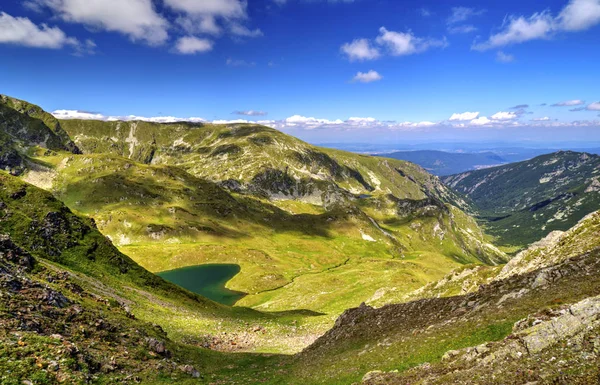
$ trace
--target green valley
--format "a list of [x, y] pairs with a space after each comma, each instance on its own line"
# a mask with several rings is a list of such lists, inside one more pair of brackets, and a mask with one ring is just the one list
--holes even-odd
[[[524, 166], [517, 164], [505, 172], [483, 170], [445, 180], [456, 192], [418, 166], [403, 161], [367, 156], [316, 147], [270, 128], [251, 124], [214, 125], [210, 124], [60, 120], [23, 101], [3, 96], [2, 149], [0, 180], [0, 366], [4, 371], [3, 384], [99, 383], [205, 384], [399, 384], [431, 381], [464, 381], [472, 372], [484, 379], [486, 370], [504, 374], [502, 362], [514, 367], [518, 358], [527, 359], [532, 371], [510, 380], [557, 379], [560, 374], [553, 367], [535, 363], [552, 355], [580, 365], [576, 378], [593, 378], [595, 369], [580, 357], [595, 357], [598, 280], [598, 214], [590, 215], [568, 232], [556, 233], [510, 260], [479, 226], [472, 213], [506, 214], [522, 195], [525, 214], [542, 199], [550, 199], [550, 191], [523, 181], [524, 192], [499, 206], [492, 189], [483, 194], [485, 184]], [[592, 189], [596, 158], [586, 154], [560, 153], [543, 160], [539, 167], [556, 166], [582, 177], [575, 184], [558, 183], [554, 194]], [[579, 338], [577, 354], [558, 348], [573, 335]], [[551, 341], [540, 346], [551, 325], [568, 323], [568, 330], [552, 330]], [[466, 184], [483, 172], [493, 173], [471, 190]], [[534, 230], [509, 239], [520, 242], [546, 229]], [[556, 170], [543, 169], [544, 179], [560, 175]], [[578, 206], [591, 211], [593, 200]], [[490, 223], [484, 223], [497, 238], [499, 234]], [[577, 320], [565, 319], [567, 309]]]
[[498, 244], [514, 249], [520, 249], [556, 230], [566, 231], [584, 217], [600, 208], [600, 156], [591, 154], [567, 151], [540, 156], [531, 160], [488, 169], [469, 172], [442, 178], [446, 184], [468, 198], [474, 205], [472, 209], [482, 220], [487, 231], [496, 238]]

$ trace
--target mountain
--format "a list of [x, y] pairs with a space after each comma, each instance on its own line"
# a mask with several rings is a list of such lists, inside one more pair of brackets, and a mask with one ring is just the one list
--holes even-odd
[[[597, 382], [599, 359], [598, 340], [600, 309], [600, 236], [600, 212], [595, 212], [567, 232], [545, 241], [521, 255], [502, 268], [483, 268], [493, 271], [471, 290], [461, 295], [429, 297], [406, 303], [374, 308], [365, 305], [346, 311], [336, 322], [334, 327], [294, 359], [293, 376], [309, 383], [315, 382], [315, 371], [323, 383], [350, 383], [362, 380], [362, 384], [436, 384], [457, 383], [470, 384], [493, 383], [498, 379], [503, 383], [565, 383], [592, 384]], [[454, 273], [435, 284], [428, 285], [433, 289], [448, 285], [452, 277], [464, 275], [464, 271]]]
[[[315, 147], [266, 127], [251, 125], [156, 124], [136, 122], [55, 121], [38, 108], [13, 99], [1, 98], [6, 117], [0, 124], [7, 154], [15, 154], [23, 161], [0, 175], [0, 382], [4, 384], [115, 383], [173, 384], [325, 384], [492, 383], [594, 383], [598, 376], [600, 317], [600, 213], [588, 215], [567, 232], [554, 232], [507, 263], [506, 255], [494, 247], [467, 211], [475, 203], [460, 196], [417, 165], [397, 160], [371, 157]], [[220, 304], [168, 282], [153, 273], [211, 263], [240, 265], [241, 270], [226, 287], [247, 294], [233, 307]], [[563, 170], [589, 183], [580, 173], [597, 171], [592, 155], [561, 153], [545, 161], [556, 166], [565, 155], [573, 156]], [[545, 175], [557, 188], [563, 188], [560, 174]]]
[[[242, 271], [227, 283], [227, 288], [247, 294], [236, 305], [267, 311], [308, 310], [327, 314], [317, 329], [331, 324], [336, 316], [346, 309], [364, 302], [379, 303], [388, 298], [384, 293], [406, 293], [443, 276], [462, 264], [497, 264], [505, 261], [505, 255], [490, 244], [473, 219], [458, 207], [464, 205], [461, 198], [422, 168], [410, 163], [315, 147], [271, 128], [249, 124], [220, 125], [180, 123], [116, 122], [65, 120], [57, 123], [83, 154], [65, 151], [35, 152], [30, 158], [39, 165], [24, 172], [22, 179], [48, 190], [78, 213], [95, 219], [99, 230], [116, 244], [120, 251], [154, 273], [208, 263], [226, 263], [240, 265]], [[22, 129], [16, 121], [12, 131]], [[13, 109], [14, 101], [4, 107]]]
[[482, 170], [464, 173], [443, 178], [444, 183], [467, 197], [474, 203], [477, 215], [485, 220], [485, 227], [490, 234], [496, 237], [499, 244], [521, 248], [556, 230], [567, 230], [588, 214], [600, 208], [600, 156], [586, 153], [563, 151], [541, 156], [528, 161]]
[[74, 153], [81, 153], [54, 117], [36, 106], [23, 101], [6, 96], [0, 94], [0, 169], [7, 171], [15, 175], [20, 175], [28, 168], [35, 167], [35, 163], [31, 161], [30, 157], [32, 149], [37, 148], [47, 151], [66, 151]]
[[405, 160], [419, 165], [431, 173], [439, 176], [456, 174], [468, 171], [496, 166], [503, 164], [508, 163], [504, 158], [492, 152], [470, 153], [452, 153], [440, 151], [424, 150], [418, 151], [399, 151], [390, 153], [378, 154], [380, 156], [396, 159]]
[[[281, 327], [281, 338], [292, 330], [288, 316], [266, 315], [246, 309], [227, 308], [174, 286], [142, 268], [115, 248], [97, 229], [93, 220], [76, 215], [50, 194], [0, 171], [0, 310], [0, 382], [4, 384], [41, 383], [46, 384], [67, 383], [71, 384], [129, 382], [153, 383], [162, 377], [192, 380], [201, 369], [204, 377], [218, 368], [212, 364], [215, 355], [197, 350], [190, 353], [190, 339], [223, 346], [249, 330], [248, 324], [269, 326], [269, 336]], [[226, 326], [230, 334], [224, 338], [220, 330]]]

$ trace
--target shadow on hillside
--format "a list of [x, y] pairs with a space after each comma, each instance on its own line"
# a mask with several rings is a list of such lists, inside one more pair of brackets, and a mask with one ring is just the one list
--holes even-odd
[[[330, 232], [334, 223], [344, 218], [346, 214], [333, 212], [322, 214], [291, 214], [270, 203], [252, 196], [238, 195], [234, 196], [214, 183], [194, 177], [186, 173], [179, 175], [162, 174], [163, 180], [139, 174], [128, 169], [115, 172], [108, 175], [104, 173], [95, 178], [92, 172], [73, 183], [68, 183], [61, 195], [68, 201], [77, 202], [77, 209], [92, 216], [117, 212], [126, 212], [135, 213], [138, 222], [154, 232], [164, 230], [168, 232], [186, 232], [193, 234], [192, 230], [206, 233], [213, 236], [229, 238], [241, 238], [255, 236], [260, 233], [260, 227], [279, 233], [298, 233], [308, 236], [331, 238]], [[165, 220], [175, 223], [175, 227], [164, 224]], [[166, 170], [156, 170], [155, 173]]]

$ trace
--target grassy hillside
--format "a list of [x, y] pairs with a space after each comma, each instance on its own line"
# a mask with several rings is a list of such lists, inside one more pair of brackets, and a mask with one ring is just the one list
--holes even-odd
[[554, 154], [544, 155], [527, 161], [489, 169], [470, 172], [443, 178], [445, 183], [474, 202], [478, 210], [478, 214], [485, 222], [486, 229], [497, 238], [499, 244], [521, 248], [545, 236], [555, 230], [567, 230], [588, 214], [600, 209], [600, 156], [585, 153], [567, 152], [559, 152]]
[[[364, 301], [382, 304], [443, 276], [449, 271], [464, 264], [494, 264], [504, 261], [504, 255], [490, 244], [475, 222], [457, 207], [466, 205], [457, 195], [420, 167], [403, 161], [365, 156], [315, 147], [275, 130], [258, 125], [160, 124], [141, 122], [111, 122], [68, 120], [54, 124], [66, 133], [85, 155], [57, 152], [29, 151], [38, 165], [25, 173], [24, 180], [51, 191], [72, 209], [96, 220], [99, 230], [116, 244], [120, 250], [151, 271], [158, 272], [207, 263], [230, 263], [241, 265], [241, 273], [228, 283], [229, 289], [249, 293], [237, 304], [269, 311], [304, 309], [335, 315]], [[10, 98], [4, 107], [18, 113], [35, 110], [35, 116], [48, 120], [40, 109], [18, 107], [28, 105]]]
[[235, 263], [242, 267], [241, 273], [228, 283], [228, 288], [249, 293], [239, 304], [266, 310], [306, 309], [335, 314], [370, 299], [379, 291], [407, 292], [444, 275], [450, 270], [464, 263], [494, 263], [502, 260], [502, 254], [489, 245], [473, 220], [459, 210], [438, 201], [418, 203], [402, 202], [384, 195], [341, 201], [327, 208], [293, 200], [269, 200], [262, 196], [230, 192], [212, 182], [195, 177], [177, 167], [144, 165], [123, 158], [103, 155], [85, 155], [62, 157], [44, 157], [44, 162], [57, 164], [49, 173], [54, 173], [54, 191], [69, 207], [96, 219], [99, 229], [119, 246], [120, 250], [153, 272], [207, 263]]

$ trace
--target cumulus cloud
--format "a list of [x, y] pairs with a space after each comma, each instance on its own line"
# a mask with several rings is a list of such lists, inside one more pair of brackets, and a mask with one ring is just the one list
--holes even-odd
[[190, 55], [198, 53], [202, 53], [207, 52], [212, 50], [214, 44], [211, 40], [189, 36], [178, 39], [175, 48], [178, 53], [186, 55]]
[[237, 36], [246, 37], [258, 37], [263, 36], [263, 32], [259, 29], [254, 29], [252, 30], [245, 26], [240, 24], [235, 23], [231, 25], [230, 29], [231, 33]]
[[462, 113], [454, 113], [449, 119], [449, 121], [471, 121], [477, 118], [479, 118], [478, 117], [480, 113], [478, 112], [466, 112]]
[[350, 43], [346, 43], [341, 46], [341, 52], [347, 55], [348, 59], [352, 61], [372, 60], [376, 59], [380, 56], [380, 52], [377, 48], [373, 47], [368, 39], [356, 39]]
[[528, 104], [521, 104], [517, 105], [509, 108], [512, 109], [518, 110], [525, 109], [526, 109], [530, 107]]
[[[562, 122], [545, 117], [532, 119], [526, 122], [517, 121], [511, 112], [500, 112], [491, 117], [479, 116], [471, 120], [458, 120], [437, 122], [431, 121], [382, 121], [372, 117], [351, 117], [347, 119], [328, 119], [296, 115], [280, 120], [261, 120], [253, 121], [245, 119], [217, 120], [210, 121], [197, 117], [182, 118], [171, 116], [147, 117], [131, 115], [127, 116], [106, 116], [100, 113], [72, 110], [57, 110], [51, 114], [60, 119], [78, 119], [112, 121], [144, 121], [158, 123], [171, 123], [184, 122], [222, 124], [259, 124], [282, 130], [334, 130], [342, 132], [354, 130], [393, 131], [420, 132], [436, 132], [449, 129], [466, 130], [500, 130], [510, 127], [592, 127], [600, 125], [599, 121], [587, 121]], [[262, 116], [256, 111], [244, 111], [241, 115], [252, 116]], [[479, 113], [463, 113], [464, 118], [470, 118]], [[600, 109], [600, 102], [592, 104]]]
[[194, 0], [164, 0], [165, 5], [177, 11], [184, 12], [191, 15], [207, 15], [231, 18], [245, 18], [247, 4], [245, 1], [233, 0], [204, 0], [200, 1]]
[[518, 116], [516, 113], [512, 112], [498, 112], [490, 117], [493, 120], [498, 120], [502, 121], [505, 120], [510, 120], [518, 118]]
[[80, 43], [77, 39], [67, 36], [59, 27], [50, 27], [46, 24], [36, 25], [30, 19], [22, 17], [14, 17], [1, 11], [0, 16], [0, 43], [18, 45], [37, 48], [59, 49], [66, 46], [79, 47]]
[[548, 11], [547, 12], [537, 13], [528, 18], [511, 16], [505, 23], [504, 29], [500, 32], [491, 36], [486, 42], [474, 44], [471, 49], [482, 51], [490, 49], [528, 41], [531, 40], [548, 38], [550, 33], [554, 30], [554, 20]]
[[442, 40], [423, 38], [416, 37], [412, 32], [396, 32], [387, 30], [385, 27], [380, 27], [380, 35], [377, 37], [376, 42], [381, 45], [386, 47], [392, 56], [398, 56], [409, 55], [424, 52], [431, 48], [438, 47], [444, 48], [448, 46], [447, 40], [445, 38]]
[[52, 115], [58, 119], [71, 120], [69, 119], [92, 120], [107, 120], [107, 117], [101, 114], [91, 112], [75, 110], [57, 110], [53, 112], [52, 111]]
[[558, 17], [559, 27], [566, 31], [578, 31], [587, 29], [599, 23], [600, 23], [600, 1], [596, 0], [572, 0], [561, 12]]
[[206, 120], [202, 118], [196, 117], [182, 118], [170, 116], [156, 117], [146, 117], [133, 115], [123, 116], [106, 116], [102, 114], [75, 110], [56, 110], [51, 114], [58, 119], [70, 120], [74, 119], [87, 120], [114, 121], [144, 121], [156, 123], [165, 123], [186, 122], [199, 123], [206, 122]]
[[263, 36], [263, 32], [259, 29], [250, 29], [242, 23], [248, 20], [247, 9], [247, 1], [243, 0], [164, 0], [164, 4], [169, 8], [179, 14], [177, 22], [187, 33], [192, 34], [206, 33], [215, 35], [222, 34], [224, 25], [234, 36], [251, 38]]
[[373, 60], [379, 58], [382, 54], [382, 49], [392, 56], [405, 56], [424, 52], [432, 48], [444, 48], [448, 46], [447, 38], [440, 39], [424, 38], [415, 36], [411, 31], [405, 32], [388, 31], [384, 26], [379, 29], [379, 35], [375, 38], [374, 42], [368, 39], [356, 39], [350, 43], [346, 43], [341, 46], [341, 50], [351, 61], [364, 60]]
[[587, 106], [586, 109], [590, 111], [600, 111], [600, 102], [594, 102]]
[[232, 113], [236, 115], [249, 116], [266, 116], [267, 114], [267, 112], [261, 111], [248, 110], [244, 111], [236, 111]]
[[373, 70], [369, 70], [371, 71], [365, 72], [367, 73], [359, 72], [354, 76], [353, 80], [354, 82], [369, 83], [381, 80], [383, 77], [377, 72]]
[[28, 3], [36, 4], [40, 7], [45, 7], [50, 9], [59, 17], [65, 21], [75, 23], [79, 23], [95, 29], [122, 33], [134, 41], [143, 41], [153, 45], [164, 43], [168, 38], [168, 21], [155, 11], [152, 0], [32, 0]]
[[492, 122], [491, 120], [486, 117], [479, 117], [479, 118], [472, 120], [471, 120], [469, 124], [475, 126], [481, 126], [486, 125]]
[[577, 100], [570, 100], [556, 103], [551, 105], [551, 106], [556, 107], [573, 106], [576, 106], [585, 104], [586, 103], [582, 100]]
[[338, 119], [333, 121], [326, 119], [319, 119], [312, 117], [306, 117], [299, 115], [295, 115], [285, 119], [285, 123], [292, 126], [297, 125], [317, 126], [324, 125], [338, 125], [343, 124], [343, 121]]
[[482, 51], [525, 42], [533, 40], [546, 39], [550, 38], [555, 34], [561, 32], [575, 32], [585, 30], [600, 23], [600, 0], [571, 0], [561, 11], [557, 16], [553, 16], [549, 11], [544, 11], [535, 13], [529, 17], [512, 15], [506, 18], [501, 31], [495, 34], [491, 35], [487, 41], [473, 44], [472, 49]]

